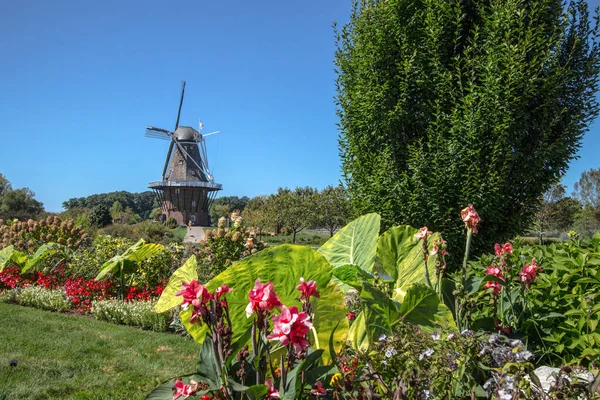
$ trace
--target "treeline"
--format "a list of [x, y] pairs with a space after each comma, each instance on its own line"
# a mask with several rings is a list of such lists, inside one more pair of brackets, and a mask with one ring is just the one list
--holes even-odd
[[349, 220], [351, 214], [346, 190], [341, 186], [329, 186], [321, 191], [310, 187], [298, 187], [294, 189], [284, 188], [279, 188], [276, 194], [258, 196], [251, 198], [234, 196], [219, 198], [212, 204], [210, 211], [212, 223], [216, 224], [219, 218], [223, 217], [227, 218], [232, 211], [240, 211], [247, 225], [255, 229], [257, 235], [261, 235], [266, 231], [273, 231], [277, 233], [288, 233], [292, 235], [295, 243], [296, 234], [307, 228], [319, 228], [326, 229], [331, 236]]
[[72, 198], [62, 203], [63, 207], [66, 211], [72, 211], [86, 209], [91, 210], [100, 207], [108, 209], [111, 214], [116, 215], [118, 220], [118, 214], [123, 214], [123, 216], [142, 220], [150, 218], [153, 209], [161, 207], [155, 195], [152, 191], [147, 191], [139, 193], [134, 193], [126, 191], [119, 191], [110, 193], [94, 194], [86, 197]]
[[571, 230], [583, 235], [591, 235], [600, 230], [600, 169], [591, 169], [583, 172], [580, 178], [574, 185], [574, 190], [571, 196], [567, 196], [565, 186], [559, 183], [552, 186], [550, 190], [546, 192], [540, 202], [540, 207], [535, 216], [535, 231], [540, 237], [547, 236], [559, 236]]
[[8, 220], [13, 219], [26, 220], [31, 218], [35, 219], [44, 213], [44, 208], [42, 203], [35, 199], [35, 193], [28, 188], [13, 189], [11, 183], [4, 175], [0, 173], [0, 219]]

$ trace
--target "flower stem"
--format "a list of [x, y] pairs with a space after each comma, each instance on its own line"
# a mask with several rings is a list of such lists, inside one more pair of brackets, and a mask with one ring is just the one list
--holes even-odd
[[319, 342], [316, 329], [315, 330], [314, 325], [312, 325], [311, 328], [310, 328], [313, 333], [313, 334], [315, 341], [315, 346], [317, 350], [320, 349]]
[[467, 232], [466, 244], [465, 249], [465, 253], [463, 261], [463, 286], [465, 282], [467, 277], [467, 264], [469, 257], [470, 250], [472, 239], [472, 233], [473, 235], [472, 229], [468, 229]]

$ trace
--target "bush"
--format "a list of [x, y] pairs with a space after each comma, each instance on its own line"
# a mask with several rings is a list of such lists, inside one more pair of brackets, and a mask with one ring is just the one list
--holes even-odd
[[72, 256], [69, 262], [66, 266], [68, 276], [75, 276], [90, 279], [95, 278], [99, 271], [102, 264], [118, 254], [122, 254], [127, 248], [133, 244], [130, 240], [121, 238], [104, 235], [98, 235], [90, 247], [78, 249]]
[[139, 263], [135, 274], [133, 274], [133, 284], [154, 287], [164, 283], [179, 266], [183, 259], [185, 252], [185, 247], [175, 244], [168, 244], [157, 254]]
[[59, 290], [47, 289], [40, 286], [31, 285], [25, 288], [16, 295], [16, 302], [22, 305], [41, 309], [49, 311], [62, 312], [68, 311], [71, 307], [71, 302], [63, 290]]
[[91, 209], [90, 214], [90, 218], [89, 220], [91, 225], [100, 228], [104, 227], [112, 223], [112, 219], [109, 210], [107, 206], [103, 204], [99, 204]]
[[7, 289], [3, 290], [0, 290], [0, 302], [3, 303], [16, 303], [17, 299], [16, 300], [17, 292], [17, 291], [13, 289]]
[[169, 313], [156, 313], [154, 310], [155, 301], [133, 301], [125, 302], [118, 300], [93, 301], [92, 312], [94, 318], [100, 320], [117, 324], [133, 326], [155, 331], [162, 332], [166, 331], [169, 325]]
[[178, 224], [174, 217], [170, 217], [166, 220], [165, 225], [166, 227], [170, 229], [173, 229], [177, 227], [178, 225]]

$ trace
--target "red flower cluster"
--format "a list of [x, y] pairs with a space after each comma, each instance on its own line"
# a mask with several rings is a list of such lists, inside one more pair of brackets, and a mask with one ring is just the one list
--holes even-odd
[[280, 308], [282, 305], [276, 292], [275, 292], [273, 283], [261, 284], [260, 279], [256, 279], [254, 288], [249, 292], [248, 297], [250, 302], [246, 308], [246, 315], [249, 319], [253, 312], [260, 310], [263, 311], [270, 311], [276, 308]]
[[[504, 277], [501, 268], [497, 266], [488, 266], [486, 272], [487, 275], [491, 275], [501, 279], [504, 280]], [[484, 286], [485, 289], [491, 288], [493, 289], [493, 293], [494, 295], [498, 294], [501, 290], [502, 286], [500, 282], [492, 281], [488, 281]]]
[[304, 278], [300, 278], [300, 284], [295, 288], [301, 292], [300, 300], [308, 300], [311, 296], [316, 298], [320, 298], [320, 295], [316, 288], [317, 286], [316, 281], [312, 280], [305, 282]]
[[56, 289], [60, 286], [59, 284], [61, 277], [54, 274], [50, 274], [46, 275], [38, 271], [35, 274], [35, 283], [47, 289]]
[[144, 301], [148, 301], [155, 297], [157, 297], [161, 295], [165, 287], [159, 284], [156, 288], [153, 289], [147, 286], [132, 286], [128, 287], [126, 292], [125, 301], [137, 301], [141, 300]]
[[113, 287], [113, 282], [110, 280], [101, 281], [89, 280], [78, 277], [69, 277], [65, 283], [65, 292], [71, 299], [73, 306], [75, 312], [82, 313], [90, 313], [93, 300], [103, 300], [110, 297], [111, 290]]
[[16, 287], [25, 287], [32, 283], [27, 279], [22, 276], [19, 269], [15, 267], [10, 267], [0, 271], [0, 288], [7, 288], [12, 289]]
[[478, 234], [478, 225], [481, 219], [477, 212], [474, 208], [472, 204], [469, 204], [465, 209], [461, 210], [461, 217], [464, 223], [465, 223], [465, 227], [473, 232], [473, 234]]

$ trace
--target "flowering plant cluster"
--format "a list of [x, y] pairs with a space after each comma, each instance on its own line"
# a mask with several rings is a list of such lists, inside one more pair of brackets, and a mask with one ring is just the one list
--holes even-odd
[[91, 313], [92, 305], [93, 300], [102, 300], [110, 298], [116, 287], [114, 280], [110, 280], [98, 281], [75, 277], [71, 277], [66, 280], [64, 287], [65, 293], [71, 300], [73, 306], [73, 310], [78, 313]]
[[47, 216], [49, 217], [36, 221], [30, 219], [25, 222], [10, 222], [6, 223], [0, 219], [0, 249], [10, 245], [14, 246], [18, 249], [28, 253], [32, 253], [43, 243], [55, 242], [73, 249], [89, 243], [87, 236], [83, 231], [81, 227], [75, 225], [73, 220], [62, 220], [56, 216]]
[[41, 286], [31, 285], [18, 292], [15, 299], [18, 304], [25, 306], [33, 307], [49, 311], [62, 312], [68, 311], [71, 307], [71, 302], [63, 290], [55, 289], [47, 289]]
[[133, 301], [149, 301], [160, 296], [164, 289], [164, 284], [159, 284], [153, 288], [146, 286], [129, 286], [126, 291], [125, 300], [126, 302]]
[[[253, 321], [246, 340], [238, 343], [232, 343], [232, 322], [230, 318], [227, 294], [235, 290], [223, 284], [212, 292], [196, 280], [182, 283], [182, 289], [176, 294], [183, 298], [182, 308], [188, 311], [190, 323], [201, 326], [207, 331], [200, 355], [201, 361], [195, 374], [185, 377], [179, 377], [167, 383], [172, 389], [173, 399], [190, 397], [224, 399], [261, 398], [269, 399], [288, 398], [323, 398], [334, 391], [329, 379], [339, 370], [335, 365], [323, 366], [320, 359], [324, 351], [311, 348], [312, 337], [316, 342], [316, 333], [313, 328], [311, 299], [321, 297], [315, 281], [301, 279], [296, 288], [301, 306], [283, 304], [272, 282], [263, 283], [258, 278], [248, 294], [248, 303], [245, 310], [245, 316]], [[154, 391], [163, 390], [164, 384]], [[352, 367], [347, 364], [345, 371]]]
[[153, 308], [157, 301], [134, 300], [126, 302], [115, 299], [101, 300], [93, 301], [91, 312], [95, 319], [122, 325], [134, 326], [159, 332], [163, 332], [167, 330], [169, 325], [169, 317], [168, 313], [156, 313]]

